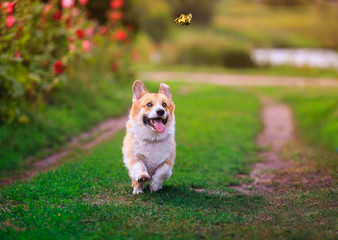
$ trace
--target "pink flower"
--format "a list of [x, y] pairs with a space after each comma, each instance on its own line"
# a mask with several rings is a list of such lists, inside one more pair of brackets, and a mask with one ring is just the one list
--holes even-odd
[[90, 46], [91, 48], [90, 44], [90, 41], [88, 40], [83, 40], [82, 43], [82, 47], [84, 52], [86, 52], [90, 51]]
[[105, 26], [100, 26], [98, 30], [98, 33], [102, 35], [103, 35], [107, 34], [108, 30], [109, 29]]
[[64, 8], [70, 8], [74, 6], [75, 4], [75, 0], [62, 0], [61, 2], [61, 6]]
[[15, 18], [11, 15], [9, 15], [8, 17], [7, 15], [6, 22], [6, 26], [9, 28], [11, 28], [15, 22]]
[[47, 3], [44, 8], [43, 10], [43, 14], [45, 15], [51, 10], [52, 6], [50, 3]]
[[61, 60], [59, 60], [55, 62], [54, 65], [54, 73], [57, 74], [61, 74], [65, 71], [66, 67]]
[[90, 37], [94, 35], [94, 27], [90, 26], [91, 27], [87, 27], [85, 31], [85, 35], [88, 37]]
[[69, 42], [74, 42], [75, 38], [74, 40], [74, 37], [70, 36], [68, 39]]
[[17, 50], [17, 51], [14, 52], [14, 57], [17, 58], [21, 58], [21, 52]]
[[76, 49], [76, 47], [74, 43], [70, 43], [68, 47], [68, 48], [70, 52], [74, 52]]
[[123, 6], [124, 2], [124, 0], [112, 0], [110, 3], [110, 7], [113, 9], [118, 9]]
[[125, 41], [128, 37], [127, 33], [123, 30], [122, 29], [118, 30], [115, 34], [115, 38], [120, 41]]
[[89, 1], [90, 0], [79, 0], [79, 3], [82, 5], [87, 5]]

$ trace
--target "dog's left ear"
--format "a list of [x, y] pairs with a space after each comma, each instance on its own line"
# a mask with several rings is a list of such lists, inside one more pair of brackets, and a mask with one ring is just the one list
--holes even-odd
[[159, 93], [165, 94], [170, 100], [172, 97], [172, 96], [170, 88], [167, 84], [163, 83], [160, 84]]
[[148, 92], [145, 86], [142, 81], [138, 80], [136, 80], [133, 84], [132, 88], [133, 94], [133, 100], [138, 101], [144, 94], [148, 93]]

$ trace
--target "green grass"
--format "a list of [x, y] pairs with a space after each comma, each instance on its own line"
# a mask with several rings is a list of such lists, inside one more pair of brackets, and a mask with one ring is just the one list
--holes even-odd
[[[91, 77], [87, 76], [88, 83], [85, 78], [77, 79], [71, 79], [71, 84], [57, 91], [53, 92], [42, 110], [38, 106], [30, 112], [31, 118], [29, 122], [25, 124], [19, 123], [8, 124], [0, 126], [0, 178], [6, 177], [15, 171], [24, 169], [30, 162], [34, 158], [40, 157], [63, 146], [71, 137], [75, 136], [88, 129], [99, 122], [113, 116], [119, 116], [125, 113], [130, 103], [131, 94], [129, 85], [118, 83], [107, 76], [100, 75]], [[97, 80], [98, 76], [101, 79]], [[28, 157], [32, 158], [29, 161]]]
[[[336, 191], [329, 188], [301, 191], [297, 190], [266, 196], [244, 196], [226, 187], [232, 184], [239, 184], [236, 174], [249, 172], [248, 164], [256, 161], [257, 146], [253, 143], [261, 127], [259, 116], [259, 103], [256, 93], [236, 88], [225, 88], [202, 85], [188, 85], [172, 83], [171, 85], [176, 106], [176, 124], [177, 156], [173, 176], [165, 182], [164, 187], [160, 192], [151, 195], [148, 189], [144, 195], [133, 196], [127, 171], [123, 165], [121, 151], [123, 133], [118, 134], [113, 140], [96, 148], [93, 152], [76, 154], [68, 157], [71, 161], [53, 171], [46, 172], [25, 183], [17, 183], [0, 191], [0, 239], [71, 239], [194, 239], [198, 238], [217, 239], [334, 239], [336, 223]], [[208, 189], [201, 194], [190, 190], [191, 187]], [[157, 84], [149, 88], [156, 90]]]
[[333, 174], [337, 174], [338, 168], [338, 158], [337, 154], [338, 142], [338, 88], [289, 88], [281, 90], [274, 88], [266, 88], [260, 91], [261, 94], [267, 95], [278, 99], [290, 105], [293, 108], [298, 138], [306, 145], [311, 147], [321, 154], [316, 155], [316, 161], [319, 168], [324, 169], [330, 169]]

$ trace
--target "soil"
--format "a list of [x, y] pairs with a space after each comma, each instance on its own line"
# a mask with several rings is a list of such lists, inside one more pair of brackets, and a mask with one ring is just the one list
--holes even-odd
[[266, 192], [270, 192], [274, 190], [272, 182], [275, 176], [270, 170], [275, 170], [286, 169], [290, 167], [290, 162], [282, 159], [280, 156], [279, 152], [283, 146], [291, 142], [294, 136], [293, 129], [293, 124], [292, 111], [287, 105], [273, 102], [271, 99], [266, 98], [262, 98], [263, 108], [261, 114], [262, 121], [264, 125], [263, 130], [258, 136], [256, 141], [258, 146], [267, 149], [263, 151], [258, 155], [265, 161], [254, 164], [253, 169], [250, 174], [250, 177], [254, 180], [252, 184], [245, 184], [241, 186], [233, 186], [231, 187], [245, 194], [249, 194], [253, 191]]

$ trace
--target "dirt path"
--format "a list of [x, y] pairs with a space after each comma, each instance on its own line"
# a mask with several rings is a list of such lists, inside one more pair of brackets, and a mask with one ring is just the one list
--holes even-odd
[[105, 121], [100, 124], [89, 131], [84, 133], [77, 137], [74, 137], [66, 146], [63, 150], [53, 154], [43, 159], [38, 160], [33, 162], [30, 166], [28, 170], [19, 173], [15, 175], [0, 181], [0, 186], [5, 186], [10, 184], [18, 180], [22, 180], [30, 178], [34, 176], [41, 171], [45, 171], [59, 164], [63, 158], [71, 153], [76, 149], [84, 149], [82, 150], [90, 149], [103, 142], [109, 139], [120, 130], [124, 128], [129, 115], [125, 115], [118, 118], [112, 118]]
[[283, 86], [288, 87], [292, 86], [305, 87], [338, 87], [338, 79], [318, 78], [294, 77], [285, 77], [267, 76], [245, 75], [214, 74], [204, 73], [173, 72], [157, 72], [140, 72], [138, 76], [140, 80], [148, 80], [161, 82], [180, 81], [194, 83], [205, 83], [217, 85], [228, 86]]
[[246, 194], [250, 194], [252, 191], [267, 192], [273, 191], [272, 180], [274, 175], [270, 172], [265, 171], [271, 170], [284, 169], [290, 167], [290, 163], [280, 158], [278, 152], [285, 144], [290, 143], [293, 139], [293, 121], [291, 108], [284, 104], [276, 103], [270, 99], [266, 98], [262, 98], [263, 110], [262, 108], [261, 115], [262, 121], [264, 125], [263, 131], [259, 135], [256, 141], [258, 145], [267, 150], [262, 151], [259, 155], [265, 161], [254, 164], [253, 169], [250, 174], [250, 177], [255, 181], [251, 184], [247, 184], [240, 186], [231, 187]]

